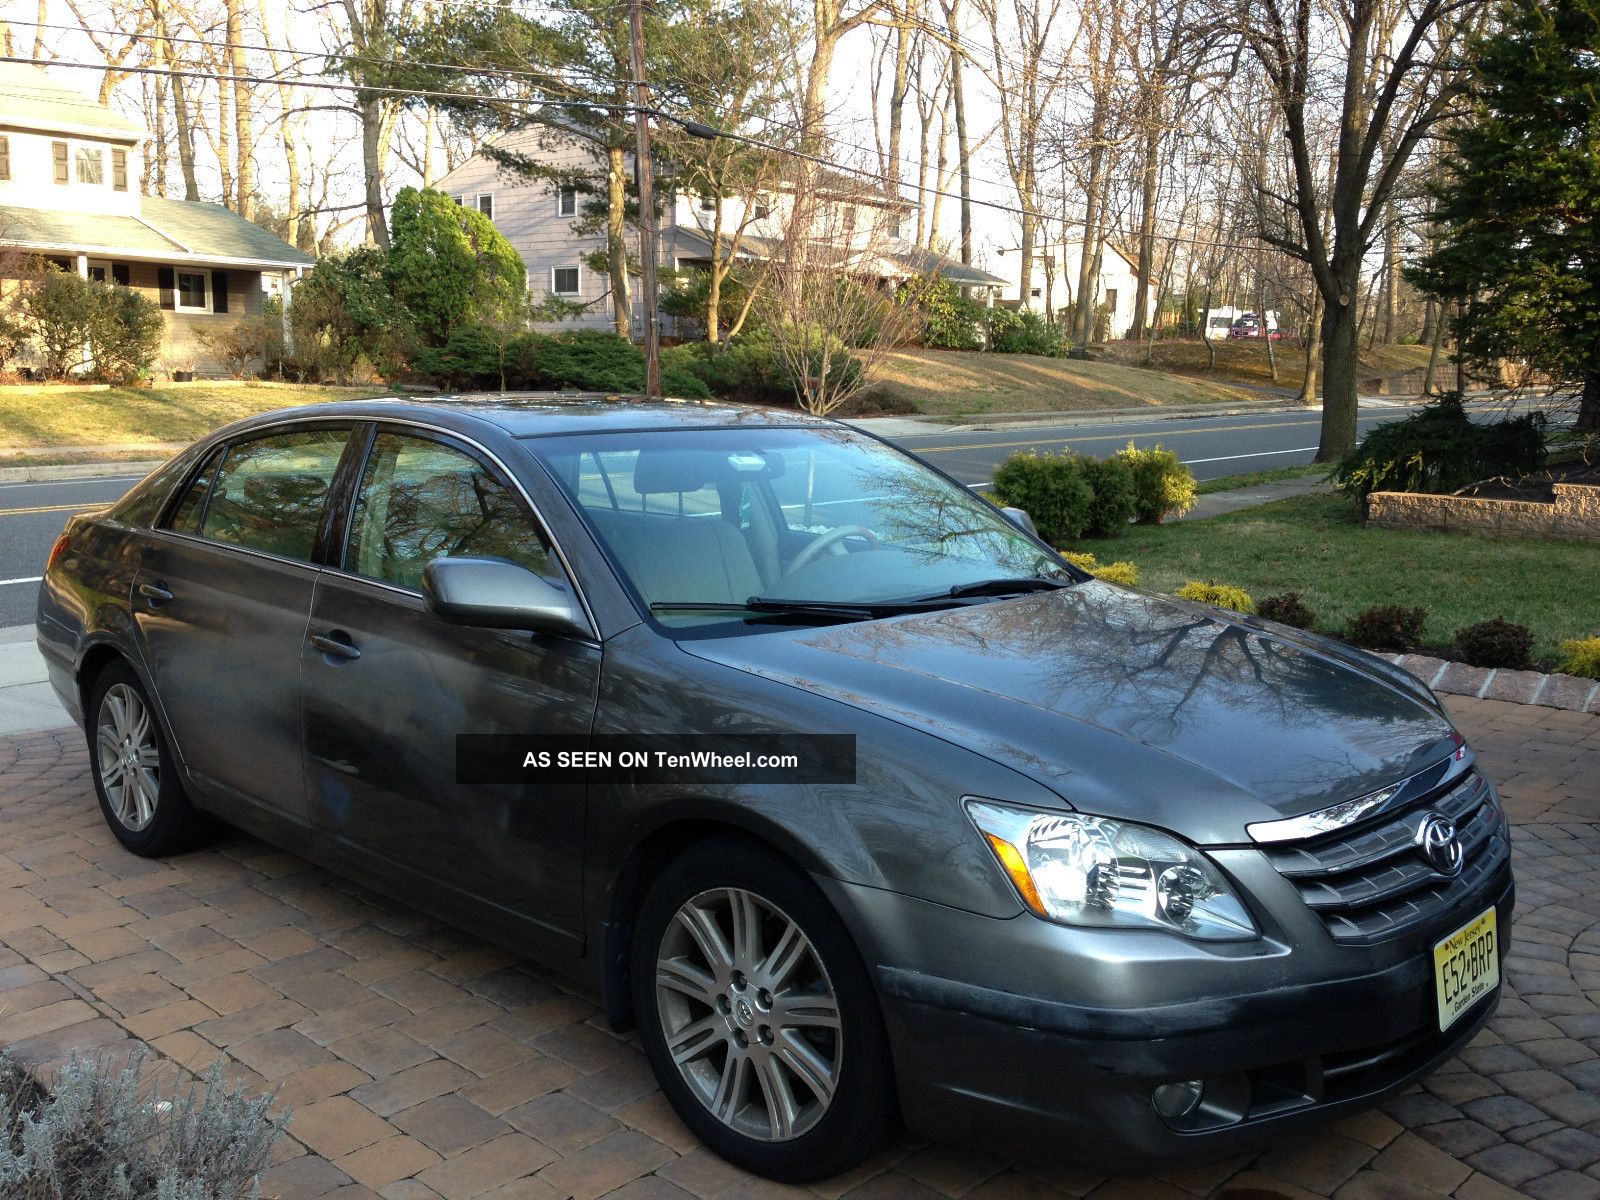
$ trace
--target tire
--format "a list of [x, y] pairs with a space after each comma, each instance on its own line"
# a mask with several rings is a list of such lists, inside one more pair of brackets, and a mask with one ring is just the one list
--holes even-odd
[[120, 843], [135, 854], [148, 857], [168, 855], [190, 847], [200, 836], [203, 822], [183, 789], [172, 752], [144, 687], [127, 663], [119, 661], [109, 664], [94, 681], [87, 710], [87, 735], [94, 783], [103, 816]]
[[718, 838], [697, 846], [671, 862], [653, 882], [640, 909], [632, 950], [632, 990], [643, 1046], [656, 1076], [677, 1114], [704, 1144], [731, 1163], [770, 1179], [793, 1184], [832, 1176], [857, 1164], [881, 1143], [896, 1123], [894, 1081], [886, 1034], [867, 971], [841, 920], [808, 877], [775, 853], [736, 838]]

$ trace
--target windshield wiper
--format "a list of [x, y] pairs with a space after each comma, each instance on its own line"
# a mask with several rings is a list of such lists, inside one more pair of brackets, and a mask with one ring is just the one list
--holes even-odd
[[937, 599], [988, 596], [1000, 596], [1059, 589], [1072, 586], [1074, 581], [1070, 579], [1056, 579], [1040, 576], [1003, 577], [952, 586], [947, 592], [924, 598], [929, 601]]

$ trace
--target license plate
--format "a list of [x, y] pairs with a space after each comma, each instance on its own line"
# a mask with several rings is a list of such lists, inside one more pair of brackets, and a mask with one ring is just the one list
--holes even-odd
[[1446, 1030], [1466, 1011], [1498, 986], [1500, 979], [1496, 909], [1492, 908], [1434, 946], [1434, 966], [1440, 1031]]

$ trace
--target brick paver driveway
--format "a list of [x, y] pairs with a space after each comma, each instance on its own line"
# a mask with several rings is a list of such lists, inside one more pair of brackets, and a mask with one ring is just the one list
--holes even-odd
[[1516, 941], [1500, 1015], [1476, 1043], [1419, 1088], [1374, 1112], [1250, 1158], [1148, 1178], [1103, 1180], [1042, 1163], [1014, 1163], [905, 1138], [858, 1172], [809, 1189], [782, 1188], [745, 1176], [701, 1149], [669, 1112], [633, 1042], [608, 1033], [591, 998], [487, 944], [381, 899], [243, 835], [166, 863], [140, 860], [120, 850], [104, 827], [93, 799], [81, 737], [71, 729], [0, 744], [0, 1043], [35, 1061], [138, 1037], [177, 1064], [200, 1070], [222, 1053], [245, 1080], [278, 1089], [295, 1114], [264, 1187], [267, 1197], [414, 1200], [476, 1196], [632, 1200], [765, 1196], [1004, 1200], [1232, 1195], [1239, 1200], [1308, 1197], [1600, 1198], [1600, 716], [1469, 699], [1452, 705], [1509, 801], [1520, 884]]

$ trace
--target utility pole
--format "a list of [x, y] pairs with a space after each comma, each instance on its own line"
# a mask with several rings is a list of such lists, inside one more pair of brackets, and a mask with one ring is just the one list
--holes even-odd
[[631, 48], [636, 100], [636, 181], [640, 211], [640, 243], [644, 337], [646, 372], [645, 394], [650, 397], [661, 396], [659, 364], [659, 319], [657, 273], [658, 243], [657, 216], [654, 208], [649, 125], [649, 99], [646, 79], [642, 15], [642, 0], [630, 0]]

